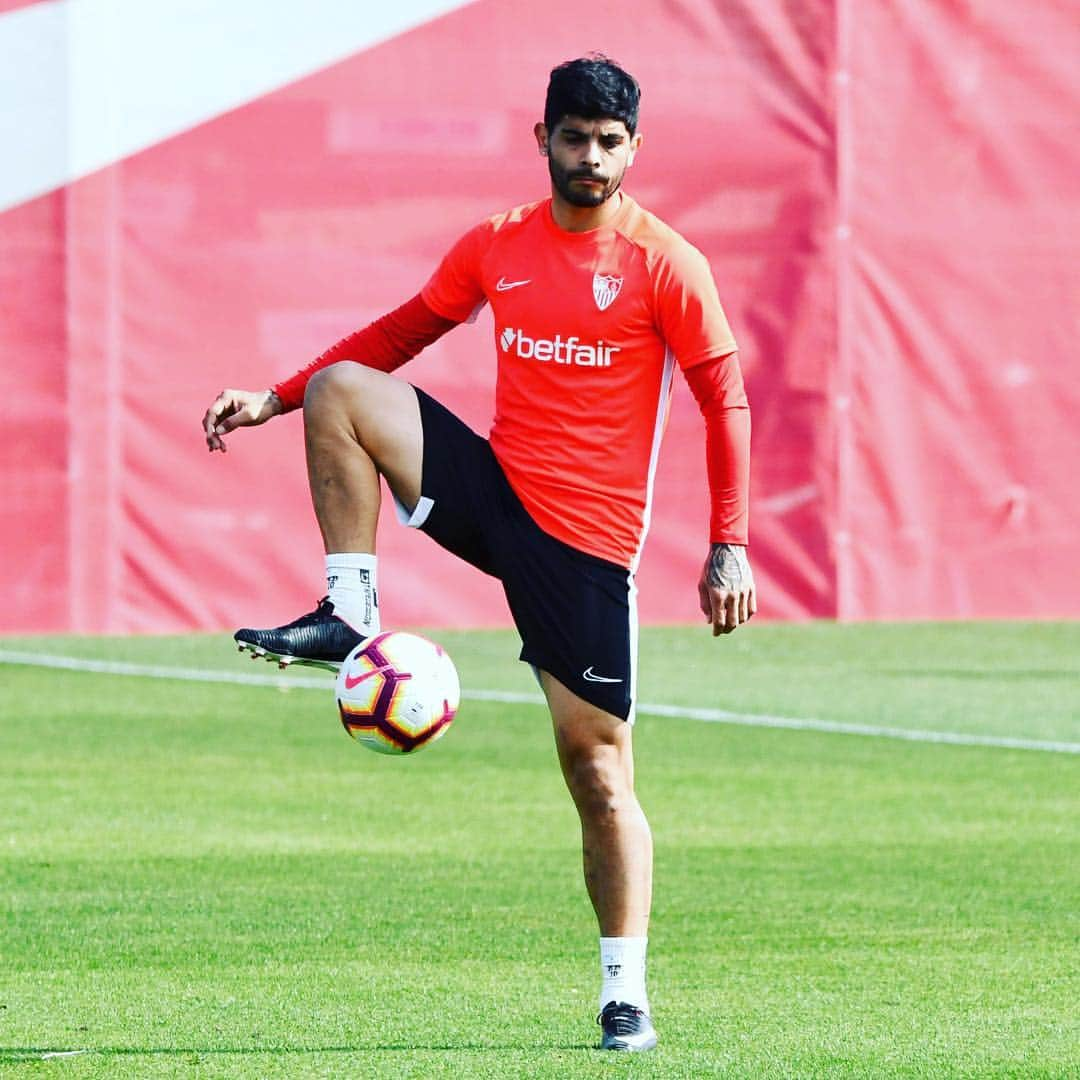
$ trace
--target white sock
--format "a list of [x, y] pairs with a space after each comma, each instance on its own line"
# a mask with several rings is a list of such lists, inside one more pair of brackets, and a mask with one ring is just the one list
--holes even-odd
[[363, 553], [334, 553], [326, 555], [327, 593], [334, 606], [334, 614], [346, 622], [359, 633], [369, 637], [380, 632], [380, 622], [376, 584], [377, 557], [373, 554]]
[[599, 1004], [601, 1011], [607, 1003], [613, 1001], [623, 1002], [638, 1007], [648, 1015], [649, 1007], [646, 989], [646, 958], [647, 937], [600, 937], [600, 956], [602, 983]]

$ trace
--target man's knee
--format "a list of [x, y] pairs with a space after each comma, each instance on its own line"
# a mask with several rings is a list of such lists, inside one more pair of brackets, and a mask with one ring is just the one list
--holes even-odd
[[623, 722], [594, 711], [594, 715], [583, 717], [563, 717], [556, 721], [556, 741], [566, 782], [580, 813], [594, 819], [610, 818], [633, 801], [633, 775], [629, 731]]
[[305, 435], [310, 460], [324, 454], [351, 453], [356, 445], [367, 454], [377, 471], [385, 477], [395, 495], [406, 505], [415, 505], [420, 495], [423, 447], [422, 425], [416, 392], [408, 382], [392, 375], [351, 361], [343, 361], [329, 365], [315, 373], [308, 382], [304, 403]]
[[352, 361], [339, 361], [315, 372], [309, 379], [305, 390], [304, 407], [306, 413], [322, 407], [328, 402], [342, 402], [369, 383], [371, 374], [381, 374]]
[[581, 815], [597, 822], [612, 820], [622, 812], [635, 806], [631, 776], [623, 758], [615, 753], [611, 747], [597, 747], [592, 750], [580, 749], [569, 754], [564, 761], [564, 774], [573, 799]]

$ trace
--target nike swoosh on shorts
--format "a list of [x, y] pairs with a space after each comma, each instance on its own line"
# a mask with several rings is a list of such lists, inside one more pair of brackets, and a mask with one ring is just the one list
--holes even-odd
[[583, 678], [587, 681], [605, 683], [619, 683], [624, 680], [620, 678], [613, 678], [596, 675], [593, 670], [592, 665], [583, 672]]

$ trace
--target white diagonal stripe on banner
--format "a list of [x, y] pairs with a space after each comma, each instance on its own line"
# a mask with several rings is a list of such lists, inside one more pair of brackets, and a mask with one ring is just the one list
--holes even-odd
[[466, 4], [463, 0], [402, 0], [378, 4], [339, 0], [50, 0], [0, 16], [0, 211], [61, 186]]
[[[1032, 739], [1010, 736], [987, 736], [957, 732], [873, 726], [762, 714], [748, 714], [718, 709], [641, 703], [637, 708], [637, 714], [726, 724], [896, 739], [915, 742], [988, 747], [1080, 755], [1080, 743]], [[283, 689], [308, 689], [328, 692], [334, 684], [329, 673], [322, 678], [293, 675], [272, 675], [98, 660], [14, 650], [0, 650], [0, 664], [22, 665], [91, 673], [213, 683], [235, 684]], [[493, 690], [462, 691], [462, 699], [517, 704], [544, 705], [546, 700], [540, 694]]]

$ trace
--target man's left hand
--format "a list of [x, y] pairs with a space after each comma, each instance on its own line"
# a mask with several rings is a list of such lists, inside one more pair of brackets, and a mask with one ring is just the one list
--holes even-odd
[[744, 546], [725, 543], [714, 543], [706, 560], [699, 583], [699, 596], [701, 609], [707, 621], [711, 623], [714, 636], [731, 632], [751, 618], [757, 609], [754, 581]]

